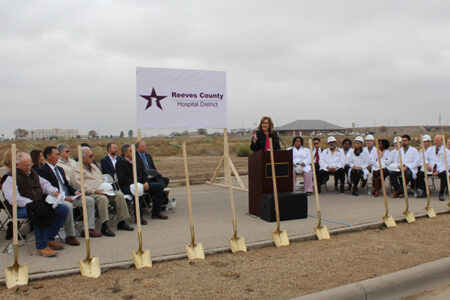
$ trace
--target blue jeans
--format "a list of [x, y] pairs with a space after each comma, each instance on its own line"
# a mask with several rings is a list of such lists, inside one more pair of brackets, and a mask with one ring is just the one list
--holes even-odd
[[[394, 191], [398, 193], [403, 194], [404, 193], [402, 180], [401, 171], [390, 171], [389, 174], [390, 180], [391, 178], [391, 183], [394, 188]], [[411, 169], [407, 169], [404, 173], [405, 175], [406, 185], [408, 185], [412, 180], [413, 178]]]
[[[34, 230], [36, 248], [39, 250], [44, 249], [48, 247], [48, 241], [53, 241], [57, 233], [64, 223], [67, 217], [69, 212], [69, 208], [63, 204], [59, 204], [55, 209], [56, 214], [55, 219], [53, 223], [50, 227], [44, 229], [33, 227], [33, 232]], [[22, 207], [17, 209], [18, 218], [28, 218], [27, 211], [26, 207]]]

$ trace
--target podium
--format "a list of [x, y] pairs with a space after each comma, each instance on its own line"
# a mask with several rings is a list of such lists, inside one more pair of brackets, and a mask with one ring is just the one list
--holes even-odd
[[[269, 151], [258, 151], [251, 154], [248, 158], [249, 205], [249, 213], [260, 217], [260, 211], [261, 199], [263, 194], [273, 194], [273, 188], [271, 166], [270, 155]], [[274, 158], [277, 181], [277, 187], [278, 193], [293, 191], [293, 175], [292, 154], [292, 150], [279, 150], [274, 152]]]

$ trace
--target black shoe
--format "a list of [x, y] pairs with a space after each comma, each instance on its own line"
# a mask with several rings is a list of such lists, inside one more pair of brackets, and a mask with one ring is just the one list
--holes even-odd
[[439, 199], [440, 201], [444, 201], [445, 199], [444, 193], [442, 192], [440, 192], [439, 195]]
[[357, 196], [359, 195], [358, 189], [356, 188], [354, 188], [352, 194], [352, 195]]
[[336, 183], [335, 187], [335, 191], [338, 191], [338, 185]]
[[119, 230], [132, 231], [135, 229], [131, 227], [128, 224], [123, 221], [121, 221], [120, 223], [119, 221], [117, 228]]
[[115, 233], [110, 230], [106, 225], [102, 225], [101, 232], [104, 236], [113, 237], [115, 236]]
[[11, 240], [13, 237], [13, 225], [12, 227], [13, 223], [11, 222], [9, 222], [7, 226], [7, 228], [5, 238], [7, 240]]
[[341, 185], [340, 188], [340, 193], [343, 194], [345, 193], [345, 190], [344, 185]]
[[418, 190], [417, 195], [416, 197], [419, 198], [425, 198], [426, 196], [424, 191], [422, 190]]
[[363, 179], [365, 180], [362, 180], [361, 188], [362, 186], [364, 188], [366, 186], [367, 182], [367, 180]]

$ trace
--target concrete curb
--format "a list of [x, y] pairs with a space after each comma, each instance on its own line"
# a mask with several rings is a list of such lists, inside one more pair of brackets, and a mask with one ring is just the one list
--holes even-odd
[[339, 300], [343, 299], [350, 300], [381, 300], [398, 299], [401, 297], [412, 295], [450, 283], [450, 257], [448, 257], [407, 269], [370, 279], [311, 294], [299, 297], [293, 299], [300, 300], [315, 300], [328, 299]]
[[[334, 235], [362, 231], [372, 229], [384, 228], [384, 221], [376, 221], [378, 222], [365, 223], [356, 225], [349, 227], [330, 229], [330, 235]], [[69, 269], [60, 270], [36, 273], [29, 274], [29, 280], [35, 280], [63, 276], [68, 276], [81, 273], [78, 267]], [[134, 268], [134, 263], [132, 259], [123, 261], [111, 263], [101, 264], [102, 273], [112, 269], [129, 268]], [[174, 260], [184, 259], [188, 256], [183, 252], [155, 257], [152, 257], [152, 262], [157, 263]], [[247, 243], [247, 249], [249, 250], [267, 247], [274, 245], [273, 240], [264, 240], [250, 243]], [[290, 242], [299, 242], [316, 239], [315, 233], [307, 233], [309, 234], [297, 235], [293, 235], [289, 236]], [[220, 247], [218, 248], [211, 248], [203, 250], [207, 256], [215, 254], [230, 252], [230, 247]], [[394, 218], [397, 223], [406, 221], [404, 217]], [[436, 214], [444, 214], [448, 213], [448, 209], [441, 211], [436, 211]], [[427, 217], [427, 214], [415, 215], [416, 219], [420, 218]], [[5, 283], [5, 278], [0, 279], [0, 283]]]

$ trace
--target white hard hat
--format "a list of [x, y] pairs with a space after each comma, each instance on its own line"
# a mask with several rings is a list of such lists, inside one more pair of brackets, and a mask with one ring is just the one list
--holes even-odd
[[355, 138], [355, 142], [358, 141], [362, 143], [364, 143], [364, 141], [362, 137], [360, 136], [358, 136]]
[[365, 139], [367, 142], [369, 140], [374, 141], [374, 139], [373, 135], [367, 135]]
[[115, 192], [113, 188], [112, 184], [111, 184], [107, 182], [103, 182], [99, 187], [100, 190], [103, 190], [104, 193], [109, 196], [115, 196]]
[[295, 170], [297, 174], [299, 174], [303, 171], [303, 167], [299, 164], [298, 163], [295, 167]]
[[[137, 183], [138, 191], [138, 196], [142, 196], [144, 193], [144, 188], [142, 184], [141, 183]], [[135, 195], [135, 188], [134, 184], [131, 184], [130, 186], [130, 190], [132, 195]]]
[[393, 143], [401, 142], [401, 137], [398, 136], [394, 138]]
[[329, 138], [328, 136], [327, 143], [336, 142], [336, 140], [334, 136], [330, 136]]
[[47, 203], [52, 204], [56, 202], [57, 200], [57, 198], [52, 195], [49, 194], [49, 196], [48, 194], [45, 200]]
[[399, 164], [397, 163], [391, 163], [388, 167], [389, 171], [397, 172], [400, 171], [399, 168]]
[[428, 135], [424, 135], [422, 140], [425, 142], [426, 141], [431, 141], [431, 137]]

